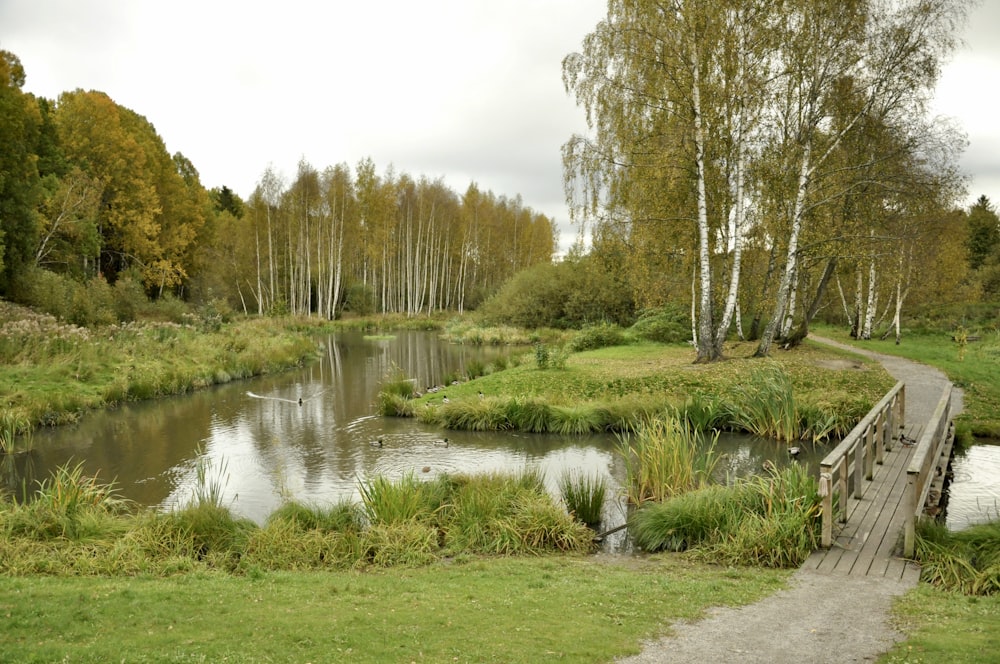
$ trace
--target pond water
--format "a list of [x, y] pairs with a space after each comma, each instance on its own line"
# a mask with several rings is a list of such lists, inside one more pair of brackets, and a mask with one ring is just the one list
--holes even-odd
[[[18, 495], [61, 465], [82, 463], [85, 473], [116, 482], [123, 496], [144, 505], [168, 509], [190, 500], [198, 484], [198, 464], [208, 465], [209, 479], [222, 489], [225, 501], [235, 513], [261, 523], [288, 498], [311, 504], [331, 504], [343, 498], [359, 500], [359, 482], [381, 474], [394, 479], [408, 473], [430, 478], [441, 473], [540, 470], [554, 496], [559, 478], [567, 470], [606, 478], [616, 497], [626, 475], [614, 435], [565, 436], [502, 432], [485, 433], [444, 430], [409, 419], [375, 417], [373, 405], [383, 379], [400, 370], [420, 386], [441, 384], [450, 372], [461, 372], [472, 360], [487, 364], [499, 355], [525, 352], [521, 349], [463, 346], [444, 343], [434, 333], [403, 331], [388, 339], [371, 339], [353, 331], [322, 337], [322, 359], [303, 369], [225, 385], [177, 397], [127, 405], [111, 410], [87, 414], [75, 425], [36, 431], [33, 453], [4, 459], [2, 484]], [[754, 475], [768, 459], [779, 466], [790, 463], [785, 446], [744, 436], [722, 436], [716, 452], [725, 455], [718, 467], [719, 478]], [[609, 528], [624, 522], [625, 506], [619, 499], [607, 503], [603, 527]], [[799, 460], [815, 469], [828, 448], [805, 445]], [[382, 448], [370, 445], [381, 437]]]
[[1000, 444], [976, 444], [961, 452], [955, 454], [952, 463], [953, 478], [950, 484], [948, 501], [946, 509], [946, 522], [949, 529], [960, 530], [974, 524], [1000, 519]]

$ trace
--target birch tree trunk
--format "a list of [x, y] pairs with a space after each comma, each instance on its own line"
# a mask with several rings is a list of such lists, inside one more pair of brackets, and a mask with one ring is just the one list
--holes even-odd
[[783, 319], [785, 308], [797, 262], [798, 240], [802, 227], [806, 200], [811, 172], [811, 142], [807, 141], [804, 148], [799, 171], [798, 183], [787, 250], [785, 268], [781, 278], [776, 296], [775, 310], [766, 326], [755, 354], [758, 357], [767, 355], [775, 337], [779, 322]]

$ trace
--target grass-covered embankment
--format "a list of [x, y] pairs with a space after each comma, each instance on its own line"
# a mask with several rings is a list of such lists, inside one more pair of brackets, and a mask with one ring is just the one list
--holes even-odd
[[791, 351], [776, 351], [771, 359], [752, 359], [753, 344], [733, 344], [726, 349], [730, 360], [709, 365], [695, 365], [690, 347], [642, 342], [564, 354], [557, 363], [540, 366], [538, 349], [517, 364], [413, 399], [390, 391], [382, 399], [382, 414], [412, 415], [428, 423], [455, 429], [544, 431], [568, 434], [628, 430], [652, 416], [668, 413], [682, 416], [700, 428], [734, 429], [785, 440], [843, 435], [892, 387], [892, 379], [879, 364], [809, 344]]
[[317, 325], [307, 320], [271, 318], [242, 319], [237, 322], [200, 327], [195, 319], [190, 326], [169, 322], [136, 322], [92, 328], [84, 328], [60, 322], [53, 317], [0, 301], [0, 398], [0, 410], [4, 411], [5, 427], [23, 433], [35, 427], [73, 422], [85, 411], [119, 403], [187, 392], [210, 385], [298, 366], [316, 355], [317, 345], [309, 330], [315, 331]]

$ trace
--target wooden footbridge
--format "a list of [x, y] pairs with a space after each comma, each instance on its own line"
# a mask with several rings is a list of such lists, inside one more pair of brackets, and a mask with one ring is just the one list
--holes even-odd
[[922, 514], [934, 512], [940, 498], [952, 443], [952, 385], [934, 381], [910, 385], [900, 381], [820, 464], [820, 491], [822, 498], [822, 548], [813, 553], [802, 568], [834, 574], [889, 577], [915, 583], [919, 577], [919, 566], [912, 562], [915, 522]]

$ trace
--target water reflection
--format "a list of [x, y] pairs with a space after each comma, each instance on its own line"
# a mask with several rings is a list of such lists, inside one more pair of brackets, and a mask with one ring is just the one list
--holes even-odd
[[[607, 479], [612, 495], [619, 497], [625, 471], [613, 435], [579, 437], [502, 432], [485, 433], [441, 430], [407, 418], [384, 418], [373, 415], [373, 405], [382, 380], [400, 370], [421, 386], [441, 384], [449, 373], [460, 372], [472, 361], [487, 363], [511, 349], [458, 346], [443, 343], [431, 332], [400, 332], [390, 339], [367, 339], [359, 333], [340, 333], [324, 338], [322, 360], [303, 369], [222, 386], [179, 397], [124, 406], [114, 410], [89, 414], [76, 425], [36, 432], [34, 454], [12, 459], [2, 472], [7, 487], [18, 492], [62, 464], [83, 462], [85, 472], [107, 480], [116, 479], [125, 497], [145, 505], [169, 508], [188, 501], [196, 488], [198, 458], [211, 466], [209, 481], [216, 482], [235, 513], [261, 522], [286, 499], [322, 504], [359, 499], [358, 482], [381, 474], [395, 479], [407, 473], [429, 478], [441, 473], [540, 470], [554, 495], [560, 475], [569, 470]], [[757, 474], [766, 460], [780, 466], [791, 462], [784, 446], [747, 437], [722, 436], [717, 452], [722, 455], [717, 471], [720, 479]], [[623, 521], [625, 508], [617, 498], [605, 507], [605, 525]], [[826, 448], [805, 446], [799, 460], [815, 469]], [[439, 443], [445, 435], [450, 439], [447, 448]], [[382, 438], [382, 448], [369, 444]]]
[[1000, 475], [1000, 444], [977, 444], [955, 455], [952, 464], [953, 477], [949, 490], [946, 521], [948, 528], [952, 530], [960, 530], [974, 524], [1000, 519], [1000, 486], [996, 480]]

